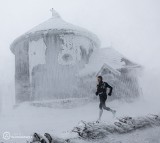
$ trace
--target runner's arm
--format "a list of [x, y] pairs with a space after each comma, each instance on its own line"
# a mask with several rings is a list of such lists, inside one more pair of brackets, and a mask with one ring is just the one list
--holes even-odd
[[97, 90], [95, 94], [96, 94], [96, 97], [99, 93], [98, 86], [97, 84]]
[[112, 86], [110, 86], [107, 82], [106, 84], [106, 88], [109, 88], [110, 90], [108, 94], [109, 95], [113, 94], [112, 93], [112, 89], [113, 90]]

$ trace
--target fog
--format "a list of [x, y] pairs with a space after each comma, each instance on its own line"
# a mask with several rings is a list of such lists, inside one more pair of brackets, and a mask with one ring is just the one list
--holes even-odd
[[23, 34], [35, 26], [50, 18], [51, 14], [50, 9], [53, 7], [61, 16], [64, 20], [71, 23], [85, 28], [91, 31], [97, 35], [101, 41], [101, 47], [113, 46], [113, 47], [128, 58], [135, 62], [140, 64], [145, 67], [145, 73], [142, 82], [145, 94], [158, 98], [159, 91], [158, 87], [160, 80], [159, 74], [160, 68], [159, 62], [160, 58], [159, 54], [160, 52], [160, 15], [159, 17], [160, 9], [160, 0], [67, 0], [25, 0], [6, 0], [4, 1], [0, 0], [0, 16], [1, 20], [0, 25], [1, 36], [0, 45], [0, 90], [1, 98], [5, 99], [7, 102], [14, 98], [14, 56], [11, 52], [9, 48], [14, 39]]

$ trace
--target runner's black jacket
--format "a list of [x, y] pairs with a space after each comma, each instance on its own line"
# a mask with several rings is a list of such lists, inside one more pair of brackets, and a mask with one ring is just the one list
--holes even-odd
[[108, 94], [110, 97], [112, 93], [112, 89], [114, 89], [106, 82], [101, 81], [97, 86], [97, 90], [95, 94], [98, 95], [106, 95], [107, 97], [107, 92], [106, 94], [107, 88], [110, 88], [110, 90]]

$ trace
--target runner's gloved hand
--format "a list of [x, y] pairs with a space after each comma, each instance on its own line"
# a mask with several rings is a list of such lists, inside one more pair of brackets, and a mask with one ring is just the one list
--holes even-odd
[[108, 93], [109, 96], [111, 96], [111, 93]]
[[97, 97], [98, 93], [98, 92], [95, 93]]

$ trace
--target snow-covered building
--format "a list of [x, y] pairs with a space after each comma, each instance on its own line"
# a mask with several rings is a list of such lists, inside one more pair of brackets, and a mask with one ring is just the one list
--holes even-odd
[[[95, 75], [101, 71], [105, 67], [111, 67], [115, 73], [122, 74], [116, 69], [122, 69], [124, 62], [121, 57], [115, 55], [116, 54], [108, 53], [113, 51], [112, 50], [104, 51], [100, 47], [100, 41], [96, 35], [83, 28], [76, 26], [66, 22], [60, 17], [58, 13], [54, 12], [50, 19], [35, 27], [21, 36], [16, 39], [11, 45], [10, 49], [14, 53], [15, 57], [15, 88], [16, 102], [19, 103], [24, 101], [43, 100], [57, 99], [73, 97], [76, 98], [87, 96], [94, 92], [91, 85], [90, 90], [92, 92], [85, 92], [85, 88], [82, 79], [87, 75], [89, 75], [90, 79], [95, 78]], [[104, 53], [106, 53], [110, 56], [105, 56]], [[114, 55], [114, 59], [110, 58]]]
[[[94, 82], [93, 78], [99, 75], [103, 76], [104, 81], [107, 81], [113, 88], [113, 96], [109, 99], [121, 99], [128, 100], [140, 96], [141, 92], [142, 94], [139, 84], [139, 75], [140, 75], [143, 68], [142, 66], [138, 64], [131, 61], [117, 51], [113, 48], [111, 47], [107, 47], [109, 48], [99, 48], [95, 49], [89, 60], [89, 62], [79, 73], [80, 76], [83, 81], [84, 86], [88, 88], [87, 90], [90, 89], [91, 94], [93, 87], [94, 89], [94, 85], [90, 84]], [[93, 86], [88, 86], [88, 85], [92, 85]], [[89, 81], [88, 83], [85, 81]], [[87, 83], [86, 85], [84, 84]]]

